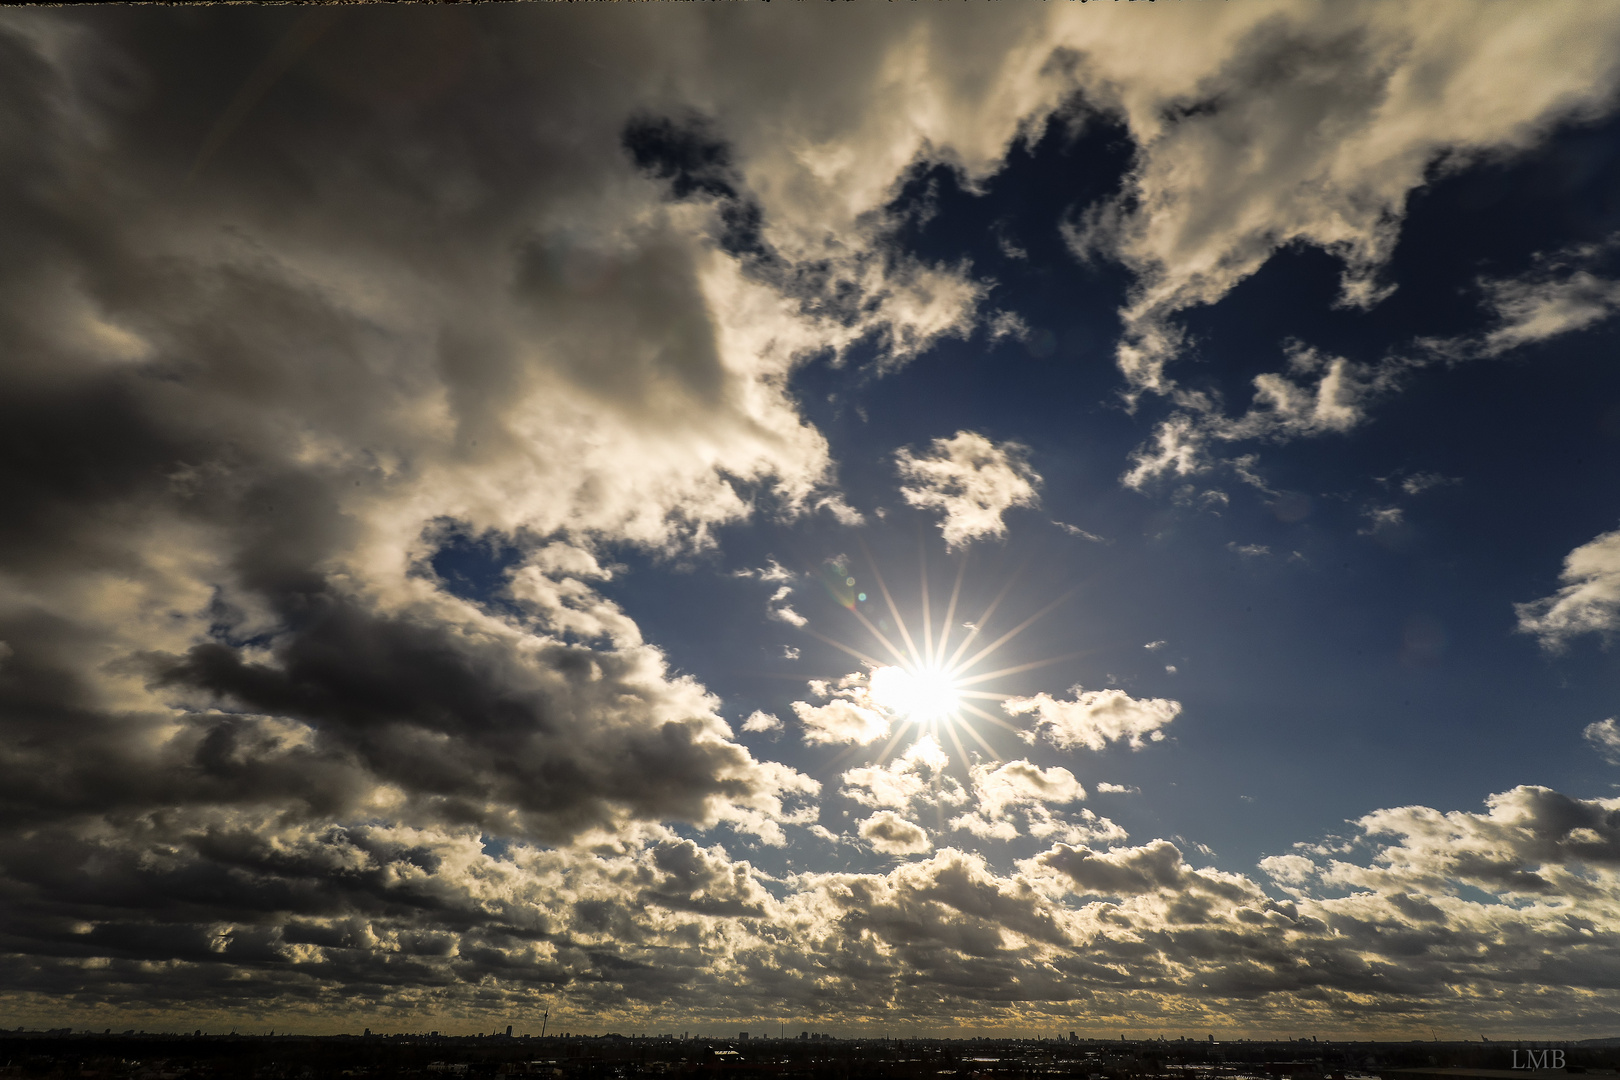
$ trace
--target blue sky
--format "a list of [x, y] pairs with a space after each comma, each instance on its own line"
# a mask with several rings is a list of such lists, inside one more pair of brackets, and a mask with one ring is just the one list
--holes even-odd
[[1611, 1034], [1620, 914], [1620, 735], [1612, 638], [1620, 623], [1620, 374], [1613, 363], [1620, 281], [1619, 21], [1573, 3], [1525, 9], [1181, 3], [8, 12], [0, 24], [8, 266], [0, 280], [6, 521], [0, 527], [0, 894], [6, 1010], [23, 1020], [102, 1026], [490, 1030], [548, 1009], [571, 1030], [660, 1031], [810, 1023], [842, 1033], [1004, 1031], [1545, 1037]]

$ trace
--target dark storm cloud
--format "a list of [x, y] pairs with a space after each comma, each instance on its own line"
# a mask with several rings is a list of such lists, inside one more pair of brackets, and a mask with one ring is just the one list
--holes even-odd
[[[337, 758], [358, 761], [375, 780], [396, 785], [434, 807], [437, 818], [556, 840], [614, 820], [616, 810], [636, 818], [702, 820], [708, 799], [745, 800], [758, 792], [752, 759], [741, 746], [715, 738], [712, 723], [701, 715], [654, 720], [643, 711], [636, 661], [580, 646], [552, 644], [521, 651], [499, 637], [468, 640], [464, 628], [406, 617], [382, 618], [331, 596], [302, 596], [283, 622], [292, 630], [271, 663], [245, 663], [239, 651], [217, 642], [195, 646], [182, 657], [151, 658], [159, 687], [196, 687], [241, 710], [296, 718], [318, 732], [318, 743]], [[227, 720], [204, 738], [194, 761], [223, 768], [256, 755], [233, 754], [234, 735]]]
[[[106, 11], [98, 18], [21, 13], [4, 30], [7, 260], [0, 285], [3, 409], [0, 775], [11, 949], [98, 958], [110, 965], [166, 957], [207, 983], [233, 964], [273, 971], [316, 947], [325, 959], [292, 982], [442, 983], [469, 975], [443, 956], [504, 957], [548, 922], [531, 904], [508, 923], [441, 890], [454, 871], [434, 849], [463, 827], [554, 842], [643, 820], [728, 821], [771, 838], [788, 796], [814, 793], [813, 783], [734, 744], [701, 686], [671, 676], [614, 605], [591, 595], [590, 537], [604, 533], [658, 546], [699, 542], [707, 524], [746, 512], [728, 478], [776, 482], [789, 505], [821, 482], [825, 447], [769, 383], [790, 359], [727, 356], [700, 280], [705, 248], [667, 220], [617, 141], [634, 96], [569, 130], [519, 134], [491, 100], [544, 99], [568, 63], [505, 84], [489, 61], [501, 37], [459, 15], [368, 21], [328, 13], [181, 22]], [[415, 569], [444, 519], [480, 528], [575, 535], [573, 563], [544, 548], [529, 560], [517, 623], [451, 598]], [[744, 912], [758, 897], [700, 885], [690, 865], [658, 897], [701, 910]], [[556, 201], [599, 190], [604, 178], [619, 185], [618, 204], [574, 214]], [[384, 842], [356, 821], [426, 828], [420, 843]], [[527, 965], [565, 979], [592, 966], [574, 954], [563, 966]], [[135, 993], [186, 995], [184, 975]], [[289, 985], [273, 975], [253, 992], [271, 1000]], [[20, 974], [12, 986], [44, 989], [51, 980]]]

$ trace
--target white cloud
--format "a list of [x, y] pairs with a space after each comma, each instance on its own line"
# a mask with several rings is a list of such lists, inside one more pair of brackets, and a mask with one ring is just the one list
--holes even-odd
[[1226, 545], [1227, 549], [1241, 556], [1248, 558], [1266, 556], [1270, 554], [1270, 549], [1267, 545], [1252, 544], [1240, 545], [1233, 541]]
[[1229, 441], [1263, 438], [1280, 441], [1292, 438], [1349, 431], [1365, 419], [1364, 401], [1372, 394], [1388, 385], [1390, 373], [1329, 355], [1294, 341], [1287, 346], [1288, 374], [1264, 373], [1253, 378], [1254, 398], [1244, 416], [1213, 424], [1215, 437]]
[[[1537, 268], [1518, 278], [1481, 280], [1479, 284], [1497, 324], [1483, 333], [1447, 339], [1419, 338], [1414, 356], [1390, 356], [1369, 365], [1325, 354], [1298, 341], [1286, 341], [1287, 371], [1255, 376], [1253, 397], [1242, 416], [1226, 416], [1219, 401], [1203, 393], [1180, 390], [1164, 376], [1162, 362], [1156, 370], [1157, 390], [1171, 395], [1179, 409], [1158, 424], [1151, 439], [1134, 450], [1121, 482], [1139, 490], [1160, 479], [1197, 475], [1224, 465], [1261, 490], [1271, 491], [1252, 471], [1253, 454], [1218, 461], [1212, 454], [1214, 444], [1253, 440], [1278, 442], [1350, 431], [1367, 420], [1373, 403], [1399, 389], [1408, 373], [1434, 362], [1499, 356], [1512, 349], [1589, 327], [1620, 311], [1620, 283], [1578, 267], [1617, 245], [1614, 241], [1537, 259]], [[1455, 480], [1428, 473], [1408, 477], [1401, 485], [1408, 495]], [[1167, 362], [1179, 345], [1179, 338], [1166, 346], [1161, 361]]]
[[769, 558], [765, 567], [757, 568], [746, 568], [735, 571], [732, 576], [740, 578], [752, 578], [767, 582], [786, 582], [794, 580], [796, 575], [782, 566], [773, 558]]
[[[1356, 823], [1368, 837], [1392, 837], [1369, 867], [1334, 860], [1321, 874], [1324, 883], [1386, 893], [1404, 891], [1431, 897], [1445, 896], [1449, 882], [1460, 882], [1511, 900], [1563, 895], [1613, 903], [1616, 865], [1620, 865], [1620, 799], [1578, 800], [1543, 787], [1521, 786], [1487, 798], [1487, 813], [1446, 812], [1415, 806], [1386, 809], [1365, 816]], [[1589, 877], [1572, 871], [1571, 864], [1584, 863], [1603, 872]]]
[[983, 764], [974, 766], [971, 776], [980, 811], [990, 818], [1000, 817], [1007, 808], [1045, 803], [1061, 804], [1086, 799], [1085, 790], [1073, 774], [1065, 768], [1056, 766], [1043, 770], [1023, 758], [994, 766]]
[[1099, 752], [1110, 742], [1124, 740], [1134, 749], [1140, 749], [1146, 741], [1160, 741], [1165, 737], [1161, 729], [1181, 712], [1180, 702], [1164, 699], [1134, 699], [1118, 688], [1084, 692], [1079, 686], [1072, 688], [1073, 701], [1056, 700], [1044, 693], [1029, 697], [1007, 699], [1001, 706], [1010, 715], [1035, 714], [1038, 723], [1028, 738], [1043, 737], [1059, 748], [1082, 746]]
[[843, 773], [841, 794], [866, 807], [903, 809], [920, 797], [931, 803], [954, 803], [963, 801], [966, 797], [958, 783], [944, 773], [950, 761], [934, 735], [924, 736], [888, 764], [853, 768]]
[[881, 712], [845, 699], [835, 699], [819, 707], [802, 701], [792, 702], [792, 708], [804, 728], [804, 740], [810, 743], [851, 743], [866, 745], [887, 735], [890, 730], [890, 719]]
[[1186, 478], [1206, 471], [1211, 467], [1203, 451], [1210, 437], [1194, 416], [1184, 412], [1178, 412], [1156, 425], [1148, 443], [1139, 446], [1130, 453], [1130, 466], [1120, 479], [1125, 486], [1139, 490], [1160, 479], [1169, 477]]
[[[1617, 16], [1584, 23], [1573, 8], [1481, 20], [1462, 10], [1431, 19], [1397, 5], [1360, 6], [1331, 12], [1282, 3], [1197, 25], [1206, 41], [1167, 41], [1161, 68], [1149, 61], [1121, 93], [1124, 113], [1143, 150], [1130, 186], [1111, 215], [1094, 215], [1091, 244], [1118, 255], [1141, 276], [1137, 293], [1125, 311], [1127, 337], [1119, 352], [1120, 367], [1137, 390], [1167, 392], [1173, 385], [1164, 368], [1181, 343], [1169, 316], [1185, 307], [1213, 302], [1258, 268], [1279, 248], [1298, 241], [1318, 245], [1343, 259], [1342, 302], [1365, 307], [1387, 291], [1378, 275], [1393, 249], [1408, 193], [1425, 184], [1436, 161], [1454, 167], [1485, 155], [1533, 146], [1559, 118], [1591, 114], [1608, 103], [1616, 75]], [[1115, 57], [1087, 49], [1088, 66], [1102, 78]]]
[[1117, 784], [1109, 782], [1101, 782], [1096, 785], [1096, 790], [1100, 793], [1123, 794], [1140, 794], [1140, 788], [1135, 786], [1129, 786]]
[[[1572, 6], [1543, 19], [1527, 10], [1506, 20], [1479, 20], [1460, 10], [1430, 21], [1395, 5], [1367, 5], [1321, 17], [1313, 8], [1255, 5], [1235, 19], [1217, 18], [1198, 26], [1206, 41], [1164, 39], [1164, 65], [1142, 60], [1119, 83], [1118, 106], [1141, 149], [1130, 183], [1113, 204], [1093, 206], [1065, 232], [1078, 257], [1112, 255], [1136, 273], [1138, 285], [1122, 313], [1127, 329], [1116, 353], [1131, 402], [1148, 393], [1171, 396], [1179, 408], [1134, 455], [1121, 480], [1135, 489], [1161, 477], [1188, 477], [1212, 467], [1205, 450], [1211, 439], [1286, 438], [1346, 431], [1364, 421], [1371, 397], [1393, 390], [1412, 361], [1396, 358], [1370, 366], [1335, 357], [1317, 371], [1259, 376], [1254, 403], [1245, 417], [1226, 419], [1218, 402], [1180, 387], [1169, 369], [1186, 344], [1175, 316], [1190, 307], [1214, 303], [1288, 244], [1309, 243], [1343, 260], [1341, 302], [1354, 308], [1374, 304], [1393, 287], [1381, 280], [1411, 193], [1441, 171], [1533, 147], [1561, 120], [1594, 116], [1610, 104], [1616, 79], [1620, 16], [1608, 12], [1600, 24], [1582, 23]], [[1489, 287], [1503, 322], [1484, 347], [1497, 350], [1604, 318], [1617, 303], [1614, 284], [1590, 276]], [[1088, 41], [1084, 80], [1103, 80], [1124, 57]]]
[[1611, 316], [1620, 306], [1620, 282], [1599, 278], [1581, 269], [1559, 279], [1543, 280], [1493, 281], [1486, 284], [1490, 304], [1501, 320], [1501, 325], [1489, 332], [1482, 343], [1484, 355], [1493, 356], [1528, 343], [1540, 341], [1588, 327]]
[[1446, 339], [1423, 339], [1418, 343], [1441, 359], [1456, 360], [1499, 356], [1514, 349], [1585, 329], [1611, 317], [1620, 307], [1620, 283], [1593, 273], [1589, 267], [1620, 244], [1620, 238], [1611, 237], [1605, 242], [1537, 256], [1533, 268], [1518, 277], [1479, 280], [1485, 306], [1495, 318], [1496, 325], [1482, 333]]
[[755, 710], [745, 720], [742, 726], [742, 731], [756, 733], [772, 733], [784, 730], [784, 724], [776, 715], [759, 710]]
[[807, 626], [808, 620], [785, 602], [786, 598], [793, 592], [791, 586], [783, 585], [778, 588], [770, 599], [767, 606], [767, 617], [798, 627]]
[[949, 821], [949, 827], [956, 831], [965, 831], [981, 838], [1008, 841], [1016, 840], [1020, 834], [1017, 824], [1008, 818], [992, 819], [976, 811], [957, 816]]
[[1539, 600], [1515, 605], [1519, 632], [1536, 634], [1545, 648], [1556, 650], [1564, 647], [1570, 639], [1585, 633], [1610, 633], [1620, 627], [1620, 531], [1603, 534], [1575, 549], [1566, 557], [1560, 578], [1565, 584], [1557, 593]]
[[600, 596], [588, 582], [592, 578], [605, 579], [611, 576], [586, 552], [560, 544], [551, 544], [509, 573], [507, 589], [511, 597], [532, 614], [542, 619], [557, 632], [586, 640], [605, 639], [621, 647], [641, 644], [640, 629], [614, 602]]
[[815, 705], [802, 701], [794, 701], [791, 706], [804, 728], [803, 737], [809, 743], [851, 743], [866, 745], [890, 733], [892, 721], [889, 712], [873, 701], [866, 675], [851, 673], [832, 686], [821, 680], [810, 680], [809, 686], [814, 696], [831, 699], [824, 705]]
[[1027, 340], [1032, 332], [1026, 321], [1015, 312], [997, 311], [988, 319], [987, 326], [992, 341], [1009, 337], [1019, 341]]
[[1086, 808], [1071, 816], [1063, 816], [1042, 805], [1033, 805], [1026, 808], [1027, 830], [1031, 836], [1048, 842], [1075, 845], [1117, 845], [1128, 839], [1128, 832], [1112, 820], [1098, 815]]
[[1025, 448], [1014, 442], [996, 444], [982, 435], [962, 430], [952, 437], [935, 439], [928, 454], [915, 457], [908, 448], [898, 451], [896, 458], [902, 478], [908, 482], [899, 491], [910, 505], [941, 510], [944, 516], [940, 529], [949, 547], [956, 548], [981, 537], [1005, 535], [1004, 512], [1013, 507], [1032, 507], [1038, 504], [1037, 488], [1042, 479], [1024, 460]]
[[1583, 731], [1584, 736], [1603, 757], [1612, 764], [1620, 764], [1620, 725], [1614, 717], [1589, 724]]
[[1041, 768], [1021, 759], [999, 764], [976, 764], [970, 771], [976, 801], [973, 810], [950, 820], [950, 827], [987, 839], [1014, 840], [1021, 834], [1017, 818], [1022, 817], [1025, 832], [1034, 837], [1069, 843], [1111, 843], [1124, 840], [1127, 834], [1118, 825], [1085, 809], [1071, 819], [1052, 808], [1085, 799], [1085, 790], [1072, 773], [1061, 767]]
[[1149, 441], [1132, 450], [1129, 467], [1120, 479], [1126, 486], [1141, 490], [1160, 480], [1195, 476], [1224, 465], [1239, 479], [1269, 495], [1277, 495], [1252, 468], [1259, 456], [1252, 453], [1219, 460], [1212, 455], [1212, 445], [1254, 440], [1283, 443], [1299, 438], [1346, 433], [1367, 420], [1370, 403], [1398, 387], [1401, 377], [1415, 362], [1393, 357], [1371, 366], [1324, 354], [1295, 340], [1285, 345], [1287, 373], [1264, 373], [1253, 378], [1254, 393], [1244, 414], [1234, 417], [1223, 414], [1219, 402], [1203, 394], [1177, 394], [1180, 409], [1159, 423]]
[[1258, 865], [1271, 879], [1286, 886], [1295, 886], [1303, 884], [1316, 874], [1319, 868], [1312, 860], [1300, 855], [1289, 854], [1262, 858]]
[[874, 850], [882, 854], [896, 855], [917, 854], [928, 850], [933, 846], [925, 830], [888, 810], [881, 810], [860, 822], [858, 826], [859, 835], [870, 843]]
[[1054, 520], [1051, 523], [1069, 535], [1079, 537], [1095, 543], [1107, 544], [1112, 543], [1108, 539], [1071, 524]]

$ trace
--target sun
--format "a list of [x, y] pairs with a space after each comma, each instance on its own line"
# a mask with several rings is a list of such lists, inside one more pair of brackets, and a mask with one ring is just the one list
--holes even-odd
[[896, 714], [919, 724], [930, 725], [938, 723], [955, 713], [961, 706], [961, 695], [950, 672], [936, 665], [911, 666], [881, 666], [870, 674], [869, 688], [872, 699], [878, 704]]
[[[865, 702], [891, 717], [945, 736], [965, 759], [964, 734], [994, 758], [997, 752], [976, 728], [976, 720], [1021, 735], [1018, 728], [976, 703], [999, 705], [1009, 694], [984, 688], [987, 682], [1074, 658], [1079, 652], [985, 670], [980, 665], [1073, 595], [1072, 588], [985, 645], [981, 635], [1014, 583], [1009, 579], [976, 620], [958, 622], [957, 612], [968, 560], [962, 559], [941, 621], [934, 623], [926, 562], [920, 559], [921, 589], [916, 634], [901, 612], [869, 552], [865, 551], [876, 587], [872, 602], [880, 598], [892, 621], [872, 619], [863, 608], [870, 599], [843, 561], [826, 564], [822, 577], [834, 597], [867, 631], [878, 648], [863, 649], [803, 625], [802, 631], [861, 661], [867, 667], [865, 677], [847, 676], [864, 684]], [[898, 744], [908, 727], [900, 727], [877, 756], [881, 762]]]

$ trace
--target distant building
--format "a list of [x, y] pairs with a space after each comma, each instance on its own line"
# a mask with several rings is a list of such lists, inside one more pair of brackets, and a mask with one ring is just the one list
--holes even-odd
[[[512, 1037], [513, 1031], [513, 1025], [508, 1025], [505, 1030], [505, 1034], [508, 1038]], [[369, 1028], [367, 1032], [369, 1035]]]
[[745, 1031], [739, 1032], [739, 1041], [747, 1041], [750, 1037], [749, 1032]]

